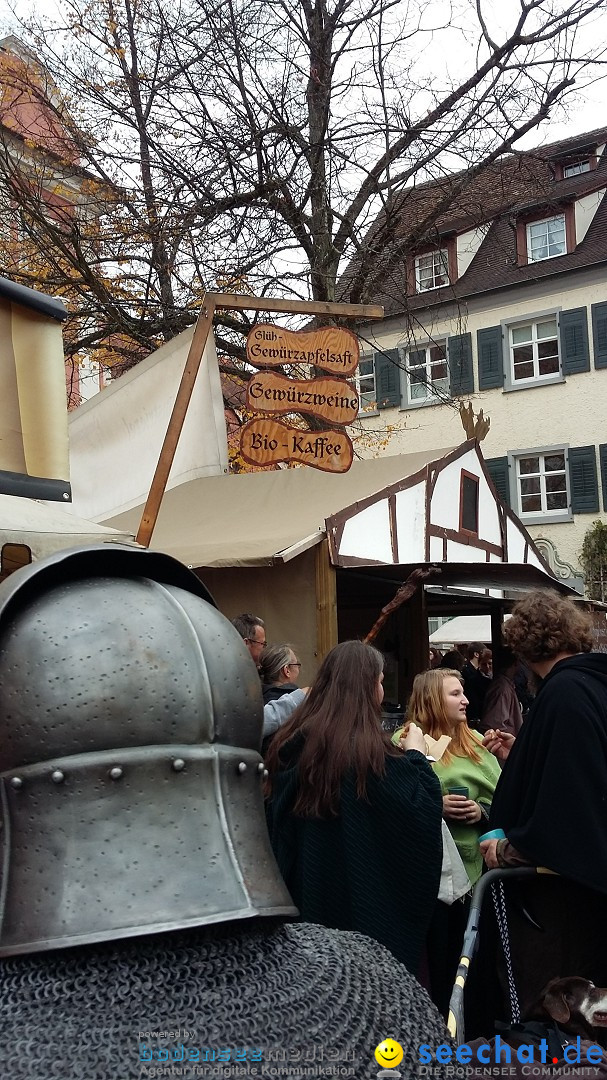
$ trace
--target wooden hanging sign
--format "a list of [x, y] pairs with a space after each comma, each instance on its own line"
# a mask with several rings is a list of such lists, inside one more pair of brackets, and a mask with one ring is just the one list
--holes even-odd
[[246, 349], [247, 361], [258, 367], [269, 367], [290, 364], [302, 364], [313, 365], [343, 376], [352, 375], [358, 366], [360, 353], [358, 339], [351, 331], [340, 327], [327, 327], [311, 331], [291, 331], [269, 324], [258, 324], [248, 333]]
[[241, 455], [250, 464], [261, 466], [292, 461], [304, 464], [326, 472], [341, 473], [348, 471], [352, 464], [353, 456], [353, 445], [345, 432], [334, 430], [312, 431], [291, 427], [268, 418], [257, 418], [246, 423], [241, 430]]
[[283, 414], [291, 412], [308, 413], [335, 424], [344, 425], [352, 423], [357, 417], [359, 409], [359, 400], [355, 388], [346, 381], [330, 377], [305, 380], [292, 379], [271, 371], [265, 371], [252, 376], [247, 388], [246, 403], [248, 410], [259, 412]]

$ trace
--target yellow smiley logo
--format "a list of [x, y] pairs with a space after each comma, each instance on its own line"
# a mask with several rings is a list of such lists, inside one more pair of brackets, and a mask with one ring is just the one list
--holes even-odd
[[394, 1040], [389, 1038], [382, 1041], [375, 1049], [375, 1058], [379, 1065], [385, 1068], [391, 1068], [400, 1064], [403, 1058], [403, 1050], [400, 1044]]

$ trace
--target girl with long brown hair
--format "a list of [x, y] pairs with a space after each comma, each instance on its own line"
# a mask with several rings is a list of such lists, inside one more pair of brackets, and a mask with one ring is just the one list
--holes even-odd
[[272, 740], [266, 761], [269, 774], [268, 820], [273, 849], [286, 882], [304, 920], [331, 927], [365, 933], [386, 945], [415, 975], [439, 884], [442, 858], [440, 786], [426, 758], [425, 742], [419, 729], [412, 724], [402, 747], [396, 748], [381, 727], [383, 657], [373, 646], [350, 640], [334, 647], [326, 656], [307, 697]]

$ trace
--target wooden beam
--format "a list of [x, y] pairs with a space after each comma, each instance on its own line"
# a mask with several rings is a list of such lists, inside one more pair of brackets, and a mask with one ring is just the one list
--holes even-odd
[[502, 629], [504, 618], [504, 604], [497, 606], [492, 606], [490, 614], [491, 618], [491, 646], [493, 650], [503, 645]]
[[215, 306], [212, 299], [213, 294], [209, 294], [204, 301], [197, 322], [157, 465], [136, 537], [136, 541], [146, 547], [149, 545], [156, 522], [162, 498], [166, 488], [177, 445], [179, 439], [205, 347], [212, 328]]
[[320, 663], [326, 654], [338, 641], [337, 606], [336, 575], [335, 568], [331, 565], [327, 540], [323, 539], [315, 548], [316, 621], [316, 654]]
[[399, 630], [399, 700], [402, 705], [407, 701], [411, 692], [415, 675], [427, 669], [429, 662], [429, 638], [426, 599], [426, 593], [422, 584], [405, 603], [398, 608], [397, 623]]
[[267, 297], [258, 297], [235, 294], [208, 293], [206, 298], [213, 303], [216, 308], [226, 308], [236, 310], [258, 310], [272, 312], [309, 314], [307, 315], [323, 314], [355, 318], [379, 319], [384, 317], [384, 308], [380, 305], [360, 305], [341, 303], [313, 301], [279, 299]]

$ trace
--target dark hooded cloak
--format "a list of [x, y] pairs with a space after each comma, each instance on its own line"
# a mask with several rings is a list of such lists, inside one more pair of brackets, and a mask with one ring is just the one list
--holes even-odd
[[514, 847], [534, 865], [543, 866], [592, 889], [607, 894], [607, 655], [598, 653], [576, 655], [558, 662], [543, 681], [535, 701], [511, 751], [496, 789], [491, 810], [491, 827], [501, 827]]
[[385, 945], [412, 973], [417, 974], [421, 952], [438, 893], [442, 861], [442, 800], [439, 782], [422, 753], [413, 750], [397, 757], [386, 756], [384, 776], [367, 775], [367, 799], [357, 798], [355, 774], [347, 773], [341, 784], [340, 815], [326, 819], [297, 817], [291, 812], [297, 795], [298, 759], [303, 742], [296, 737], [281, 750], [281, 769], [272, 777], [272, 796], [267, 807], [271, 842], [280, 869], [303, 920], [338, 929], [360, 931]]

